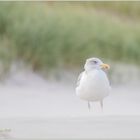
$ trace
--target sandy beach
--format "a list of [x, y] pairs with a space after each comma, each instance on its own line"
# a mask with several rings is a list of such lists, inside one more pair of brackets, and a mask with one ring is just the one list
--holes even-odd
[[140, 1], [90, 1], [32, 1], [28, 2], [24, 1], [20, 2], [1, 1], [0, 4], [0, 140], [140, 140]]
[[140, 139], [140, 132], [139, 134], [140, 126], [140, 116], [98, 116], [94, 117], [89, 117], [69, 118], [21, 118], [5, 119], [1, 119], [0, 126], [6, 127], [11, 129], [11, 131], [9, 132], [1, 132], [1, 140], [2, 138], [13, 139], [62, 139], [116, 139]]
[[140, 132], [139, 134], [140, 126], [140, 101], [139, 88], [136, 83], [136, 85], [126, 85], [113, 87], [112, 90], [111, 95], [105, 99], [104, 104], [104, 110], [103, 113], [98, 103], [92, 103], [92, 110], [88, 110], [86, 102], [79, 99], [75, 96], [74, 85], [61, 81], [48, 81], [44, 79], [40, 76], [36, 74], [29, 72], [22, 72], [8, 78], [5, 82], [1, 83], [0, 88], [0, 139], [41, 139], [119, 139], [123, 138], [128, 139], [140, 139]]

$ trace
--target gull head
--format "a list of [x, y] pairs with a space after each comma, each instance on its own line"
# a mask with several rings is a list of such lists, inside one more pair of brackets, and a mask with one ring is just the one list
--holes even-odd
[[86, 71], [92, 70], [95, 69], [108, 69], [106, 70], [110, 69], [110, 66], [109, 65], [104, 63], [98, 58], [90, 58], [88, 59], [87, 59], [84, 67]]

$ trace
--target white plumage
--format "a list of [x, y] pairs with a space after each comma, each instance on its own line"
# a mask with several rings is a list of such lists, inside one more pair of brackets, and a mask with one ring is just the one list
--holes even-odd
[[91, 58], [87, 59], [84, 67], [85, 69], [85, 71], [81, 73], [78, 79], [76, 90], [76, 95], [82, 99], [88, 101], [88, 106], [90, 109], [90, 101], [100, 101], [101, 107], [103, 107], [103, 100], [107, 95], [108, 97], [111, 88], [109, 82], [109, 81], [106, 74], [102, 69], [109, 69], [109, 65], [103, 63], [100, 59], [96, 58]]

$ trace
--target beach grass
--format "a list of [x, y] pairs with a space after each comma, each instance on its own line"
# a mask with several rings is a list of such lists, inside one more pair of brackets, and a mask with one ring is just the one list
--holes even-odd
[[[134, 64], [140, 64], [140, 30], [138, 16], [140, 11], [139, 8], [140, 6], [136, 6], [136, 4], [127, 3], [125, 4], [119, 3], [115, 5], [113, 2], [109, 3], [104, 2], [100, 3], [96, 2], [83, 3], [59, 2], [54, 3], [48, 2], [4, 2], [0, 2], [0, 54], [1, 62], [5, 64], [9, 64], [16, 60], [20, 60], [31, 66], [35, 70], [44, 70], [42, 69], [52, 70], [58, 68], [65, 68], [72, 69], [79, 68], [86, 58], [94, 56], [100, 58], [104, 60], [109, 60], [119, 62], [128, 62]], [[110, 14], [110, 10], [114, 11], [115, 14], [117, 10], [122, 15], [128, 18], [127, 19], [120, 16]], [[138, 18], [131, 21], [135, 14]], [[125, 7], [124, 10], [119, 10]], [[134, 7], [138, 7], [135, 10]], [[104, 14], [103, 10], [106, 11]]]

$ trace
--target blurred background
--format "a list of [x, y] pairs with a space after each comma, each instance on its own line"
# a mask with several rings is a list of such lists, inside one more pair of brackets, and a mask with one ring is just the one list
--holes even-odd
[[51, 2], [0, 2], [0, 76], [1, 80], [0, 89], [0, 103], [1, 117], [10, 116], [54, 116], [61, 115], [65, 116], [86, 115], [93, 115], [97, 111], [88, 113], [86, 102], [82, 101], [75, 96], [76, 81], [79, 73], [83, 71], [83, 66], [87, 58], [92, 57], [98, 57], [104, 62], [110, 64], [111, 68], [107, 73], [111, 82], [112, 88], [112, 92], [110, 96], [105, 99], [105, 105], [104, 114], [130, 114], [140, 114], [140, 63], [140, 2], [57, 2], [49, 1]]

